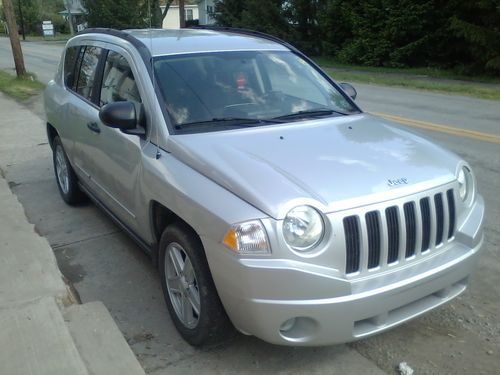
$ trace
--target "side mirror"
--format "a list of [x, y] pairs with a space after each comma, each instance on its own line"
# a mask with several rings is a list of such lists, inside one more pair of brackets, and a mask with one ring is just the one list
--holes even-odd
[[340, 83], [339, 86], [343, 89], [346, 94], [354, 100], [355, 100], [357, 96], [357, 92], [355, 88], [350, 84], [348, 83]]
[[104, 105], [99, 112], [99, 117], [103, 124], [109, 127], [119, 129], [127, 134], [137, 135], [141, 136], [146, 134], [144, 128], [138, 126], [138, 118], [135, 104], [129, 101], [122, 101], [120, 102], [114, 102]]

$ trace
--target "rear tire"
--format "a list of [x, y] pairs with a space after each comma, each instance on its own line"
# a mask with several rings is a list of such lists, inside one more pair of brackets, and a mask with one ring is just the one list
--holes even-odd
[[75, 205], [82, 202], [85, 197], [78, 185], [78, 179], [68, 159], [59, 136], [56, 136], [53, 140], [53, 163], [56, 181], [61, 196], [66, 203], [70, 205]]
[[232, 334], [234, 330], [226, 314], [218, 295], [210, 272], [201, 241], [194, 231], [184, 224], [173, 224], [165, 229], [161, 237], [159, 249], [159, 265], [162, 287], [166, 303], [172, 320], [178, 331], [187, 342], [194, 346], [200, 346], [206, 344], [215, 344]]

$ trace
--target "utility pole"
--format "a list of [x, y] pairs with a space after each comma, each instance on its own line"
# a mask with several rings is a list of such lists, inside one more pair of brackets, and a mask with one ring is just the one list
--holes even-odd
[[64, 1], [68, 14], [68, 19], [70, 30], [70, 34], [73, 36], [75, 34], [73, 22], [73, 19], [70, 7], [70, 2], [67, 0]]
[[180, 28], [184, 28], [186, 27], [185, 16], [185, 0], [179, 0], [179, 12]]
[[25, 33], [24, 20], [22, 11], [21, 0], [18, 0], [18, 4], [19, 12], [20, 17], [21, 29], [23, 40], [24, 41], [26, 40], [25, 35]]
[[15, 66], [16, 72], [18, 77], [23, 77], [26, 73], [21, 45], [19, 40], [19, 36], [13, 8], [12, 1], [10, 0], [3, 0], [4, 11], [7, 24], [9, 31], [9, 36], [11, 44]]

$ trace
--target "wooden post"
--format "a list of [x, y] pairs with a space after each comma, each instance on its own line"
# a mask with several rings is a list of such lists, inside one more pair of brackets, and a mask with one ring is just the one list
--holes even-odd
[[26, 75], [26, 71], [24, 63], [23, 55], [20, 42], [19, 37], [17, 26], [13, 9], [12, 0], [3, 0], [4, 12], [9, 31], [9, 36], [11, 44], [15, 66], [16, 72], [18, 77]]
[[179, 12], [180, 28], [184, 28], [186, 27], [185, 16], [185, 0], [179, 0]]

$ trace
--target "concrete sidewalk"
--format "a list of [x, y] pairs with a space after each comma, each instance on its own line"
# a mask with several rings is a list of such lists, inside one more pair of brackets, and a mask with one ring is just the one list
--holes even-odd
[[76, 375], [107, 374], [144, 374], [143, 370], [103, 303], [95, 302], [79, 305], [68, 287], [64, 282], [52, 250], [47, 241], [36, 233], [33, 225], [28, 223], [23, 208], [11, 191], [2, 172], [21, 164], [26, 164], [47, 152], [47, 147], [37, 147], [44, 130], [42, 126], [34, 132], [26, 132], [34, 128], [26, 125], [41, 122], [30, 111], [0, 94], [0, 129], [2, 136], [0, 140], [0, 192], [0, 373], [12, 375], [19, 374]]

